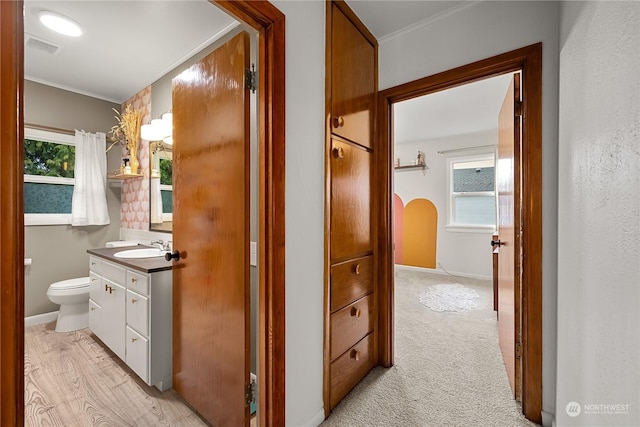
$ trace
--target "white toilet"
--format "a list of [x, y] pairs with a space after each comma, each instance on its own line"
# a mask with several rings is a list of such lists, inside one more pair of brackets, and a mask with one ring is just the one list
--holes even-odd
[[50, 285], [47, 292], [49, 299], [53, 302], [60, 305], [55, 331], [58, 332], [68, 332], [77, 330], [87, 328], [89, 324], [89, 289], [90, 277], [82, 277], [56, 282]]

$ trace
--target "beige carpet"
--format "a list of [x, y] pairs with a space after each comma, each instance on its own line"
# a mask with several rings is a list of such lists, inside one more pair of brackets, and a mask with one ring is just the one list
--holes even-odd
[[[499, 427], [536, 426], [522, 416], [520, 406], [512, 397], [499, 349], [496, 317], [492, 307], [493, 302], [491, 282], [396, 269], [395, 308], [395, 365], [389, 369], [375, 368], [332, 412], [321, 427], [346, 426], [386, 427], [395, 426], [466, 426]], [[433, 286], [440, 284], [458, 284], [476, 292], [479, 296], [474, 300], [476, 307], [461, 312], [435, 311], [420, 303], [419, 299]]]

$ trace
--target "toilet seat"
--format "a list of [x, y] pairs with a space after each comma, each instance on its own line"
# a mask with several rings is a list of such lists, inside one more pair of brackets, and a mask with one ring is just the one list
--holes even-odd
[[79, 288], [88, 287], [90, 283], [90, 277], [80, 277], [82, 278], [77, 278], [65, 280], [53, 283], [50, 285], [50, 289], [55, 290], [75, 289]]

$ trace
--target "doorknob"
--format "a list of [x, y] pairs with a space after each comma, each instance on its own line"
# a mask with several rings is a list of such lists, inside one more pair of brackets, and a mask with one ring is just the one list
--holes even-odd
[[499, 240], [495, 241], [497, 240], [491, 240], [490, 244], [491, 244], [492, 247], [498, 246], [498, 247], [504, 244], [505, 243], [503, 243]]
[[173, 258], [175, 261], [179, 261], [180, 257], [180, 255], [179, 251], [176, 250], [172, 252], [168, 252], [165, 254], [165, 258], [167, 261], [171, 261]]

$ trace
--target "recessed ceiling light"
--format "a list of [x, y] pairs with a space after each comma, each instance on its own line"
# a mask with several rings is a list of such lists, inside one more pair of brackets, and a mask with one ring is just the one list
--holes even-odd
[[45, 26], [54, 31], [64, 35], [76, 37], [82, 35], [82, 29], [80, 25], [71, 19], [65, 16], [55, 12], [45, 10], [38, 12], [39, 19]]

